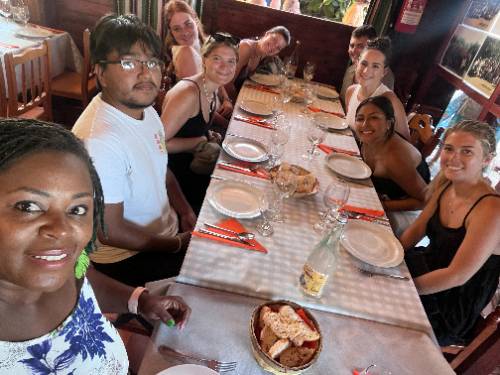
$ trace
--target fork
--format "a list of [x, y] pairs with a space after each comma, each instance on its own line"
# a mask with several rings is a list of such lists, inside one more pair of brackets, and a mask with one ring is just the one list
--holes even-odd
[[216, 360], [206, 359], [198, 357], [192, 354], [184, 353], [180, 352], [169, 347], [161, 344], [158, 348], [159, 353], [165, 356], [172, 356], [183, 359], [188, 359], [193, 360], [206, 366], [207, 367], [220, 373], [224, 373], [232, 371], [236, 369], [237, 362], [233, 361], [229, 362], [225, 362]]

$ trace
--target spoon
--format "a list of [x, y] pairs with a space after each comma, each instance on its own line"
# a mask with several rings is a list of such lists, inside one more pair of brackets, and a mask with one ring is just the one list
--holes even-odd
[[230, 229], [225, 228], [217, 226], [212, 224], [206, 223], [203, 224], [209, 228], [218, 229], [235, 235], [239, 238], [243, 240], [253, 240], [255, 237], [254, 233], [248, 232], [237, 232]]

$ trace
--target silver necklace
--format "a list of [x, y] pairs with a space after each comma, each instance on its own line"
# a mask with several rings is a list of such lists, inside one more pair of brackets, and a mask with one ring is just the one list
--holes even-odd
[[202, 83], [205, 96], [208, 104], [209, 104], [209, 109], [211, 113], [213, 111], [214, 101], [214, 96], [213, 94], [211, 99], [210, 96], [206, 87], [205, 76], [203, 73], [202, 78]]

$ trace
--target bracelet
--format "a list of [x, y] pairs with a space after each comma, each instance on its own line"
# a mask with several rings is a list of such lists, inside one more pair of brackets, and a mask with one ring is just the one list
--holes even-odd
[[138, 315], [136, 314], [140, 313], [138, 312], [138, 308], [139, 298], [142, 293], [146, 291], [147, 293], [147, 289], [143, 287], [136, 287], [132, 293], [128, 301], [128, 309], [130, 313]]

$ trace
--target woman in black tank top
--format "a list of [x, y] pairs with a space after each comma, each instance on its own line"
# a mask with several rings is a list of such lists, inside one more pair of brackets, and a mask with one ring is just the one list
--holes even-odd
[[201, 207], [209, 181], [209, 175], [202, 175], [194, 173], [190, 168], [193, 157], [193, 152], [204, 143], [208, 141], [220, 142], [220, 135], [209, 130], [214, 112], [218, 104], [216, 93], [218, 89], [228, 82], [233, 78], [238, 58], [236, 45], [233, 45], [233, 38], [215, 38], [210, 36], [202, 47], [202, 52], [204, 71], [189, 78], [181, 80], [166, 94], [161, 118], [164, 125], [167, 150], [169, 154], [169, 167], [175, 175], [186, 197], [196, 214]]
[[[494, 130], [487, 124], [474, 121], [463, 121], [453, 127], [448, 129], [444, 137], [444, 145], [441, 155], [441, 171], [431, 184], [431, 196], [421, 215], [402, 235], [401, 242], [406, 251], [405, 259], [412, 275], [423, 304], [440, 345], [463, 344], [470, 340], [473, 329], [481, 311], [491, 299], [497, 289], [500, 273], [500, 198], [482, 175], [482, 171], [488, 164], [494, 154], [496, 144]], [[426, 248], [413, 248], [426, 234], [431, 242]]]

